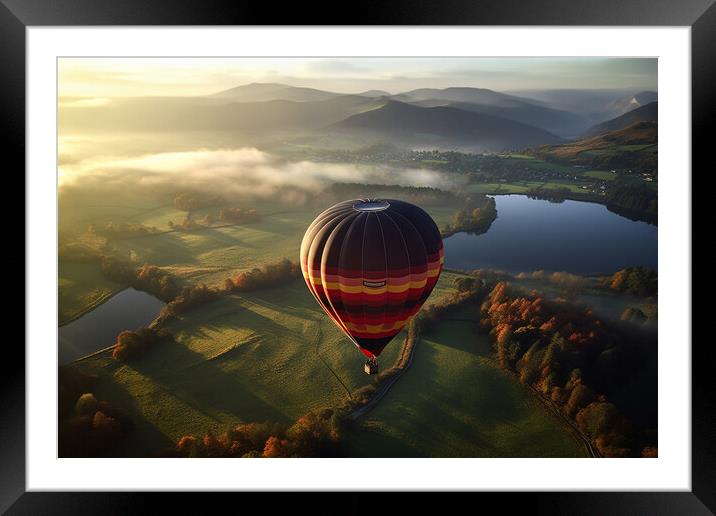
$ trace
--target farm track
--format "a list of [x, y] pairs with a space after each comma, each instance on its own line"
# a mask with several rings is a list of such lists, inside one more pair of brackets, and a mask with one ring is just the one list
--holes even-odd
[[541, 403], [544, 407], [571, 429], [574, 434], [582, 443], [589, 454], [591, 458], [601, 458], [602, 456], [587, 436], [583, 434], [581, 430], [565, 415], [553, 404], [548, 400], [546, 400], [533, 386], [528, 386], [529, 388]]
[[[371, 400], [366, 404], [354, 410], [350, 415], [351, 419], [355, 420], [364, 415], [374, 408], [383, 397], [387, 394], [390, 389], [410, 367], [412, 364], [419, 339], [413, 343], [407, 363], [397, 369], [400, 370], [384, 382], [379, 384]], [[404, 343], [403, 352], [400, 357], [399, 361], [403, 360], [406, 347], [408, 343], [408, 337], [406, 336]]]

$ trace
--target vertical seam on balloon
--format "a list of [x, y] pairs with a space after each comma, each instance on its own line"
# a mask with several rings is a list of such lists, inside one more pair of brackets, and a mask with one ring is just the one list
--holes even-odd
[[[361, 220], [366, 213], [359, 213], [351, 222], [348, 226], [346, 234], [341, 245], [341, 250], [339, 253], [339, 257], [342, 253], [343, 247], [348, 240], [348, 235], [352, 233], [354, 224]], [[336, 291], [338, 297], [340, 298], [343, 305], [343, 310], [349, 322], [353, 323], [353, 318], [347, 308], [347, 304], [344, 303], [342, 291], [339, 287]], [[362, 348], [355, 338], [352, 335], [348, 334], [350, 338], [360, 350]], [[362, 242], [361, 240], [361, 272], [362, 270]], [[340, 258], [339, 260], [339, 271], [340, 269]], [[332, 299], [328, 296], [329, 302]], [[365, 223], [364, 225], [364, 233], [365, 231]]]
[[[426, 266], [427, 264], [427, 247], [424, 239], [422, 234], [414, 224], [407, 217], [396, 211], [396, 215], [400, 216], [409, 225], [413, 228], [420, 239], [423, 246], [426, 252]], [[422, 297], [424, 293], [427, 286], [427, 280], [418, 298]], [[422, 307], [422, 306], [418, 308], [418, 312]], [[412, 277], [412, 272], [411, 275]]]
[[[361, 276], [362, 284], [365, 280], [364, 258], [365, 246], [365, 240], [366, 230], [370, 217], [374, 213], [368, 212], [365, 223], [364, 222], [363, 234], [361, 240]], [[366, 306], [364, 302], [362, 306], [363, 318], [364, 323], [366, 319], [366, 312], [365, 308]]]
[[[388, 257], [387, 252], [385, 244], [385, 237], [380, 219], [380, 213], [375, 213], [381, 234], [381, 240], [383, 247], [384, 255], [383, 253], [384, 261], [384, 273], [385, 277], [386, 285], [388, 284], [388, 263], [387, 265]], [[382, 317], [381, 318], [384, 322], [386, 318], [386, 312], [390, 295], [388, 291], [386, 290]]]
[[[326, 293], [326, 298], [331, 308], [336, 315], [336, 319], [339, 323], [339, 327], [343, 332], [354, 344], [354, 345], [360, 349], [360, 345], [349, 332], [345, 324], [338, 315], [327, 289], [324, 288], [324, 292]], [[341, 220], [331, 232], [329, 236], [326, 241], [326, 243], [333, 237], [333, 233], [337, 231], [342, 221]], [[352, 225], [360, 215], [358, 215], [351, 222]], [[321, 273], [323, 274], [324, 270], [323, 266], [321, 266]], [[323, 251], [322, 253], [322, 263], [323, 261]], [[324, 252], [326, 246], [324, 244]]]
[[[397, 223], [393, 219], [388, 211], [386, 211], [385, 215], [391, 222], [395, 227], [402, 240], [405, 252], [408, 262], [408, 267], [410, 280], [412, 283], [412, 273], [413, 265], [411, 259], [409, 250], [404, 236]], [[403, 303], [403, 307], [402, 314], [406, 311], [408, 307], [408, 302], [410, 298], [410, 288], [406, 292], [406, 296]]]
[[[325, 307], [316, 293], [316, 289], [312, 282], [314, 277], [312, 267], [311, 268], [308, 273], [309, 290], [314, 296], [322, 308], [328, 312], [329, 317], [333, 318], [330, 313]], [[307, 255], [306, 257], [307, 267], [312, 265], [308, 263], [308, 258], [313, 243], [317, 235], [321, 230], [322, 228], [312, 235], [311, 242], [308, 246]], [[344, 214], [337, 211], [330, 219], [322, 222], [323, 226], [331, 223]], [[323, 247], [320, 252], [321, 259], [325, 248], [325, 242]], [[327, 291], [323, 285], [321, 287], [324, 292]], [[340, 220], [336, 225], [336, 228], [340, 224]], [[326, 240], [327, 241], [330, 237], [330, 233], [326, 239]], [[330, 210], [326, 210], [322, 213], [325, 213]], [[303, 264], [300, 265], [303, 269]], [[331, 309], [335, 312], [332, 306]]]

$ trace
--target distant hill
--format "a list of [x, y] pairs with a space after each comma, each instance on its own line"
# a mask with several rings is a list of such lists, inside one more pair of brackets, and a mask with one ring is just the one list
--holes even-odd
[[256, 102], [232, 102], [220, 97], [142, 97], [110, 99], [106, 104], [92, 107], [63, 108], [58, 116], [61, 130], [80, 131], [86, 130], [101, 131], [225, 131], [258, 134], [299, 129], [304, 130], [318, 129], [342, 120], [351, 115], [382, 106], [385, 100], [351, 95], [342, 95], [319, 101], [301, 101], [275, 100]]
[[388, 97], [392, 95], [388, 92], [381, 90], [370, 90], [359, 93], [358, 95], [368, 97]]
[[524, 104], [511, 107], [503, 106], [492, 106], [468, 103], [451, 103], [447, 106], [495, 116], [537, 127], [562, 137], [570, 137], [580, 134], [588, 124], [583, 117], [564, 111], [552, 109], [537, 105]]
[[329, 130], [347, 132], [379, 134], [394, 141], [415, 146], [431, 146], [438, 148], [450, 143], [458, 143], [462, 146], [478, 150], [494, 150], [517, 149], [544, 143], [556, 143], [563, 140], [553, 134], [535, 127], [498, 117], [451, 107], [421, 107], [395, 101], [390, 101], [380, 108], [351, 116], [346, 119], [331, 126]]
[[429, 100], [435, 100], [496, 106], [513, 107], [527, 103], [535, 105], [539, 103], [533, 100], [497, 92], [489, 89], [468, 87], [451, 87], [442, 89], [425, 88], [413, 90], [395, 95], [391, 99], [404, 102], [417, 102]]
[[[447, 106], [500, 117], [534, 126], [565, 137], [571, 137], [581, 133], [591, 124], [581, 117], [567, 112], [546, 107], [539, 101], [506, 94], [487, 89], [466, 87], [451, 87], [446, 89], [424, 88], [392, 95], [388, 92], [380, 90], [368, 90], [352, 96], [391, 100], [427, 107]], [[346, 95], [334, 92], [298, 87], [277, 83], [251, 83], [219, 92], [208, 97], [215, 99], [219, 99], [245, 103], [284, 100], [296, 102], [314, 102], [335, 99]]]
[[256, 102], [276, 100], [286, 100], [298, 102], [305, 102], [327, 100], [344, 94], [325, 91], [312, 88], [298, 87], [275, 83], [252, 83], [225, 90], [211, 95], [211, 97], [220, 98], [230, 100], [237, 102]]
[[602, 123], [595, 125], [585, 132], [585, 136], [592, 136], [606, 133], [628, 127], [636, 122], [645, 121], [651, 121], [656, 122], [658, 119], [658, 102], [654, 101], [630, 111], [620, 116]]
[[447, 106], [508, 119], [543, 129], [554, 134], [564, 137], [572, 137], [582, 133], [590, 124], [584, 117], [562, 110], [553, 109], [536, 100], [505, 94], [486, 89], [472, 88], [448, 88], [444, 89], [421, 89], [395, 95], [391, 99], [426, 107]]
[[626, 127], [610, 132], [559, 145], [546, 145], [528, 151], [528, 153], [546, 160], [593, 167], [601, 169], [629, 169], [635, 171], [653, 172], [657, 170], [658, 132], [657, 121], [638, 121]]

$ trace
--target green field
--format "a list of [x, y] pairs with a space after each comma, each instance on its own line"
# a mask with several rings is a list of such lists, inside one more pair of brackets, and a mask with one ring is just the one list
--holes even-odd
[[59, 261], [58, 282], [58, 325], [63, 325], [75, 319], [108, 299], [114, 294], [125, 287], [108, 279], [102, 274], [98, 263], [73, 262]]
[[[277, 210], [275, 205], [261, 205], [255, 206], [261, 218], [256, 222], [224, 227], [199, 228], [189, 231], [168, 231], [168, 221], [180, 222], [187, 214], [167, 205], [160, 205], [122, 216], [121, 220], [158, 228], [162, 233], [143, 236], [109, 239], [108, 246], [112, 255], [139, 263], [149, 263], [164, 268], [188, 283], [221, 286], [227, 278], [236, 276], [239, 272], [251, 269], [282, 258], [297, 260], [301, 241], [306, 228], [322, 210], [311, 207], [300, 206]], [[98, 267], [90, 266], [92, 274], [81, 272], [86, 264], [77, 264], [76, 270], [80, 271], [72, 279], [75, 290], [65, 290], [70, 283], [60, 283], [61, 297], [67, 300], [61, 302], [61, 313], [80, 313], [93, 306], [94, 297], [87, 297], [84, 291], [92, 291], [102, 282], [97, 280]], [[457, 208], [453, 206], [432, 206], [427, 209], [440, 227], [450, 221]], [[118, 214], [111, 207], [106, 214], [94, 209], [92, 215], [101, 220], [110, 220]], [[199, 219], [209, 210], [200, 210], [194, 215]]]
[[[133, 261], [138, 265], [148, 263], [159, 266], [177, 276], [180, 281], [190, 284], [205, 283], [212, 286], [223, 286], [225, 280], [243, 271], [285, 258], [296, 261], [304, 231], [321, 210], [313, 207], [291, 206], [281, 210], [270, 204], [254, 205], [260, 215], [258, 222], [226, 227], [199, 228], [195, 230], [169, 232], [168, 221], [180, 222], [187, 214], [167, 204], [151, 205], [146, 200], [132, 199], [139, 204], [134, 209], [126, 205], [84, 207], [89, 213], [80, 216], [81, 209], [74, 215], [84, 229], [92, 220], [133, 222], [156, 228], [164, 233], [135, 237], [110, 239], [105, 250], [117, 257]], [[110, 281], [103, 276], [98, 263], [86, 262], [71, 262], [63, 260], [59, 264], [58, 298], [59, 325], [67, 323], [99, 305], [126, 286]], [[450, 221], [455, 211], [456, 206], [432, 206], [426, 209], [441, 227]], [[82, 232], [74, 238], [88, 245], [99, 246], [104, 240]], [[201, 210], [196, 213], [197, 218], [203, 217], [208, 210]]]
[[545, 170], [568, 172], [573, 172], [573, 166], [552, 161], [546, 161], [532, 156], [520, 154], [508, 154], [499, 156], [501, 162], [518, 167], [526, 167], [530, 169]]
[[544, 181], [524, 181], [526, 182], [506, 183], [508, 182], [475, 183], [468, 185], [464, 188], [464, 192], [487, 194], [523, 194], [532, 189], [545, 185]]
[[537, 181], [486, 183], [476, 183], [468, 185], [464, 190], [467, 192], [501, 195], [499, 194], [524, 194], [533, 189], [540, 188], [566, 188], [575, 193], [582, 193], [585, 191], [580, 187], [589, 185], [590, 183], [576, 182], [565, 180], [556, 180], [548, 182]]
[[458, 313], [439, 325], [437, 329], [420, 340], [413, 365], [373, 411], [368, 413], [348, 437], [352, 456], [368, 457], [584, 457], [586, 453], [582, 445], [554, 416], [550, 415], [530, 391], [511, 376], [498, 369], [490, 359], [490, 345], [486, 335], [478, 330], [476, 324], [462, 319], [473, 316], [477, 308], [473, 306], [472, 313]]
[[[125, 365], [114, 360], [106, 353], [78, 363], [81, 369], [100, 378], [96, 396], [107, 400], [131, 416], [137, 426], [121, 453], [129, 456], [146, 455], [171, 444], [185, 434], [203, 435], [208, 429], [219, 433], [241, 422], [266, 421], [289, 423], [312, 409], [341, 405], [351, 391], [374, 380], [362, 372], [363, 356], [326, 316], [310, 294], [302, 279], [283, 287], [264, 290], [249, 294], [228, 296], [190, 311], [184, 316], [165, 325], [165, 329], [173, 334], [176, 342], [159, 346], [137, 362]], [[387, 347], [379, 361], [386, 369], [397, 359], [403, 338], [402, 333]], [[444, 273], [430, 301], [435, 302], [452, 293], [453, 273]]]
[[551, 181], [545, 184], [545, 188], [564, 188], [568, 189], [573, 193], [583, 193], [594, 188], [596, 186], [592, 183], [583, 182], [579, 182], [564, 180], [558, 181]]
[[583, 176], [596, 179], [602, 180], [611, 181], [617, 178], [616, 174], [609, 171], [595, 170], [591, 170], [583, 173]]

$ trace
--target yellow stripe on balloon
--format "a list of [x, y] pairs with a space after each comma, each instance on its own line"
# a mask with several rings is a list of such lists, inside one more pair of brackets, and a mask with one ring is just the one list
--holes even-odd
[[349, 322], [345, 323], [350, 331], [355, 331], [363, 333], [374, 334], [398, 330], [405, 326], [411, 317], [406, 318], [387, 325], [383, 324], [370, 325], [364, 324], [356, 324]]

